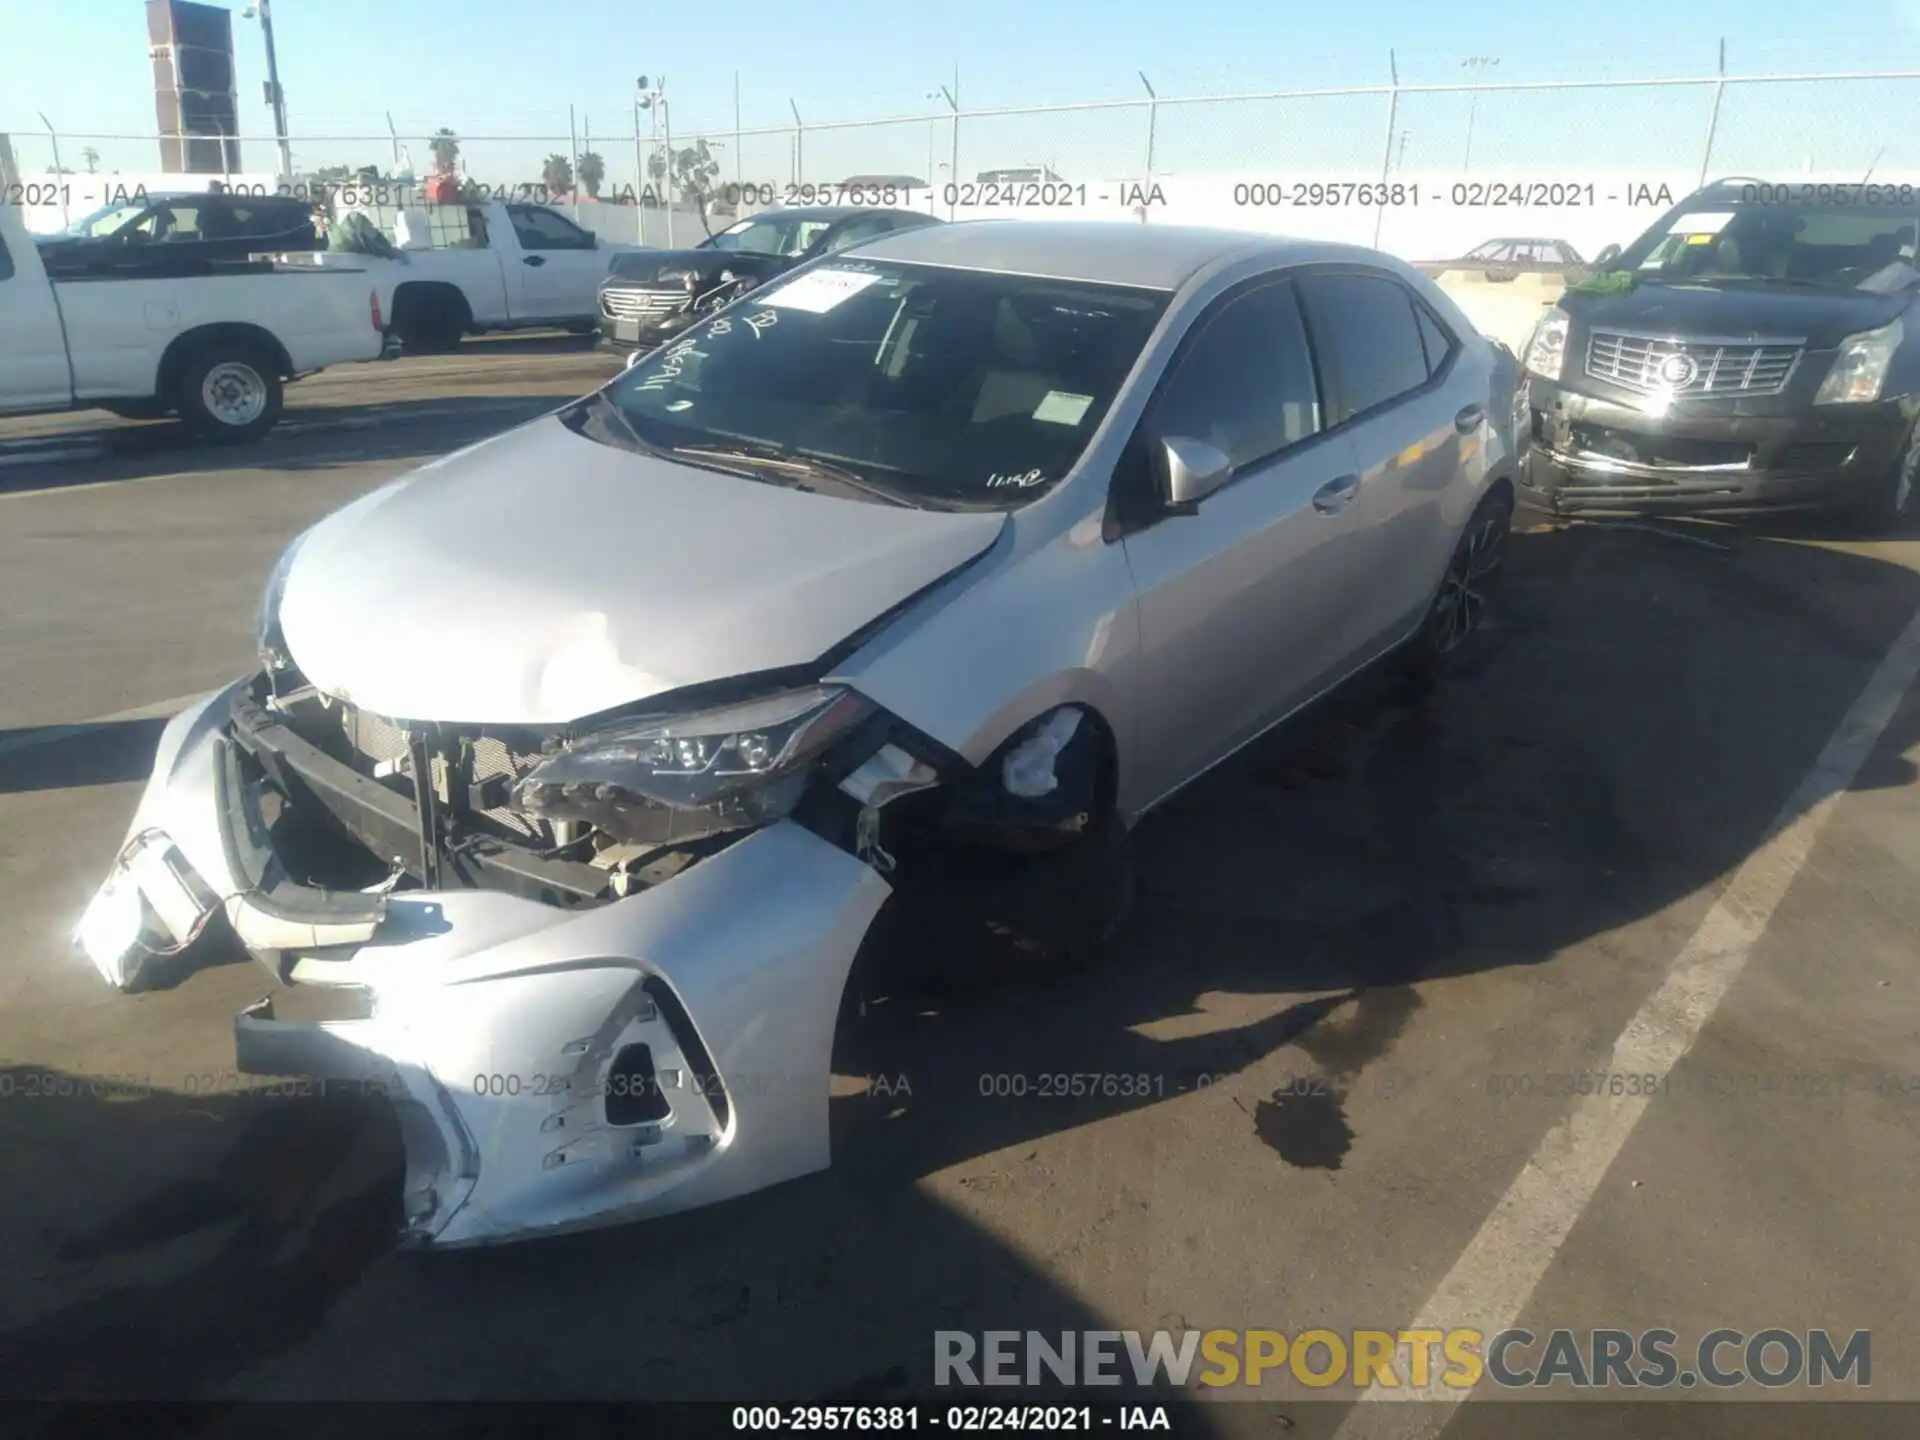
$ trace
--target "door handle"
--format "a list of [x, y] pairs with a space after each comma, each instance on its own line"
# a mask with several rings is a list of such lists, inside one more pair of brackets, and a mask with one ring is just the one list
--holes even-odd
[[1329, 482], [1318, 490], [1313, 497], [1314, 508], [1322, 514], [1334, 514], [1344, 509], [1358, 494], [1360, 486], [1359, 476], [1349, 474]]
[[1479, 427], [1485, 418], [1485, 407], [1477, 403], [1466, 406], [1457, 413], [1454, 419], [1455, 429], [1462, 433], [1470, 433]]
[[543, 256], [536, 255], [524, 257], [522, 262], [524, 265], [536, 267], [543, 266], [546, 262]]

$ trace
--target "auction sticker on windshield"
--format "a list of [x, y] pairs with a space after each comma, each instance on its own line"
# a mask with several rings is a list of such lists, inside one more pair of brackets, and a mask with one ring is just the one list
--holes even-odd
[[1036, 421], [1074, 426], [1078, 425], [1091, 405], [1094, 397], [1059, 391], [1050, 391], [1042, 400], [1031, 416]]
[[878, 273], [829, 268], [811, 271], [758, 298], [759, 303], [778, 308], [796, 309], [816, 313], [826, 313], [882, 278]]
[[1675, 221], [1669, 230], [1671, 234], [1710, 236], [1717, 234], [1735, 218], [1733, 212], [1701, 212], [1685, 215]]

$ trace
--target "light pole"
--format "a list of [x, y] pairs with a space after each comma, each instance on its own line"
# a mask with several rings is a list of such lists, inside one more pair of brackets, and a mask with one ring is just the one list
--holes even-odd
[[[284, 93], [278, 78], [277, 57], [271, 19], [269, 0], [257, 0], [243, 11], [243, 18], [257, 18], [261, 27], [268, 69], [268, 79], [265, 86], [267, 100], [272, 109], [281, 158], [281, 177], [290, 182], [293, 177], [293, 172]], [[223, 138], [223, 152], [226, 143]]]
[[[671, 143], [670, 113], [664, 91], [664, 76], [651, 81], [644, 75], [637, 80], [636, 111], [647, 111], [654, 124], [654, 140], [657, 145], [661, 125], [665, 126], [665, 162], [663, 168], [663, 185], [666, 208], [666, 240], [668, 248], [672, 248], [674, 227], [673, 162]], [[636, 116], [636, 155], [638, 155], [638, 125]]]
[[[958, 171], [959, 143], [958, 68], [956, 64], [954, 86], [951, 90], [944, 85], [926, 93], [926, 99], [944, 99], [950, 113], [951, 135], [951, 158], [949, 166], [949, 186], [952, 192], [947, 201], [950, 221], [955, 217], [955, 203], [959, 190]], [[929, 175], [930, 186], [933, 177]]]
[[[1463, 173], [1470, 170], [1471, 150], [1479, 90], [1475, 88], [1470, 94], [1465, 150], [1463, 158]], [[1471, 74], [1478, 74], [1500, 63], [1498, 57], [1484, 56], [1471, 56], [1461, 60], [1461, 67]]]

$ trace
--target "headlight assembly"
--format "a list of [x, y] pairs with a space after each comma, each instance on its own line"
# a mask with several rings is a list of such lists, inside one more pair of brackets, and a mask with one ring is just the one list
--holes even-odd
[[1523, 364], [1527, 371], [1550, 381], [1558, 381], [1562, 373], [1570, 323], [1568, 313], [1555, 305], [1541, 317], [1526, 348]]
[[1815, 404], [1866, 403], [1879, 400], [1893, 356], [1904, 339], [1902, 322], [1897, 318], [1881, 328], [1848, 336], [1839, 346], [1832, 367], [1815, 396]]
[[637, 844], [673, 844], [769, 823], [790, 813], [804, 792], [813, 761], [871, 712], [870, 702], [838, 686], [815, 686], [692, 714], [640, 719], [583, 737], [537, 765], [513, 788], [512, 804], [528, 816], [551, 821], [582, 821]]

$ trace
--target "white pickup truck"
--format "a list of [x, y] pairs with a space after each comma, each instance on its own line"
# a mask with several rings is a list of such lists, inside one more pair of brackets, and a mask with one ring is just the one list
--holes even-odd
[[242, 442], [266, 432], [280, 416], [284, 384], [334, 364], [378, 359], [384, 350], [379, 296], [365, 272], [293, 273], [269, 264], [244, 264], [199, 275], [144, 279], [103, 276], [50, 281], [16, 207], [0, 206], [0, 414], [24, 414], [95, 408], [142, 420], [176, 413], [198, 433], [217, 442]]
[[507, 330], [560, 327], [586, 334], [598, 327], [598, 290], [615, 252], [646, 248], [606, 241], [545, 205], [494, 200], [479, 203], [362, 210], [371, 222], [398, 245], [397, 257], [386, 258], [344, 250], [276, 256], [291, 266], [364, 268], [374, 277], [393, 332], [410, 352], [447, 350], [468, 334]]

